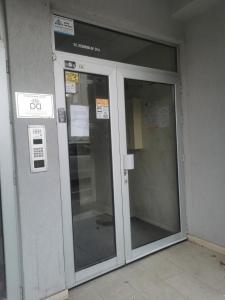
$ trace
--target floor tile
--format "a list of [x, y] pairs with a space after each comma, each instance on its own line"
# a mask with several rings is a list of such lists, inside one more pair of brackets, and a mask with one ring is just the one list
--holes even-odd
[[188, 274], [182, 274], [180, 275], [166, 280], [167, 283], [178, 291], [182, 294], [188, 299], [193, 300], [220, 300], [225, 299], [224, 295], [222, 294], [217, 293], [214, 289], [211, 288], [206, 284], [201, 281], [196, 277], [192, 275]]
[[142, 259], [110, 273], [100, 277], [70, 291], [70, 296], [69, 300], [168, 300], [225, 300], [225, 256], [189, 242], [183, 242]]

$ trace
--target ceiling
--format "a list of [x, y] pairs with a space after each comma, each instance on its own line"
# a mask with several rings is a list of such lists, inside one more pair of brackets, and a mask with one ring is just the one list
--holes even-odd
[[190, 19], [195, 16], [202, 14], [212, 7], [218, 4], [219, 3], [221, 3], [225, 0], [172, 0], [171, 9], [172, 13], [172, 17], [178, 20], [185, 21], [189, 20]]

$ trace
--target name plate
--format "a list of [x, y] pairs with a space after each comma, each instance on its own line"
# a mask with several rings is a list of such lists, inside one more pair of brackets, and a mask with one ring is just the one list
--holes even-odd
[[53, 95], [51, 94], [45, 94], [27, 93], [17, 92], [15, 93], [16, 103], [17, 117], [20, 118], [54, 118], [54, 112]]

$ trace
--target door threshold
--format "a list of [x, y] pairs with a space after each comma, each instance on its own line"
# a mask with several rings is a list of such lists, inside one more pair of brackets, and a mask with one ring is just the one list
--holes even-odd
[[74, 287], [71, 287], [71, 289], [76, 288], [90, 282], [91, 281], [97, 279], [115, 271], [126, 267], [127, 266], [135, 262], [143, 259], [153, 254], [157, 253], [175, 245], [176, 245], [185, 241], [189, 238], [186, 237], [184, 237], [174, 242], [172, 242], [164, 247], [159, 249], [156, 249], [150, 252], [137, 258], [132, 259], [127, 261], [126, 263], [117, 265], [116, 267], [113, 267], [107, 270], [100, 273], [99, 275], [95, 276], [94, 275], [87, 279], [85, 279], [78, 281], [77, 282]]

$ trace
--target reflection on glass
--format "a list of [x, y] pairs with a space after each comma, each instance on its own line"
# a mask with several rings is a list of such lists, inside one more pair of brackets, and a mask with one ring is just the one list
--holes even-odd
[[3, 228], [2, 217], [2, 209], [1, 192], [1, 185], [0, 187], [0, 299], [5, 299], [6, 297], [6, 286], [5, 269], [4, 251]]
[[76, 271], [78, 271], [117, 256], [116, 255], [115, 232], [113, 198], [112, 166], [111, 157], [111, 145], [109, 103], [108, 78], [109, 77], [105, 76], [65, 71], [65, 85], [67, 112], [67, 122], [68, 132], [69, 154], [72, 212], [75, 266]]
[[132, 250], [139, 247], [172, 235], [180, 231], [177, 167], [176, 133], [174, 91], [172, 85], [137, 80], [125, 79], [125, 98], [128, 154], [134, 154], [134, 159], [135, 169], [129, 171], [129, 189], [131, 224], [131, 230]]

